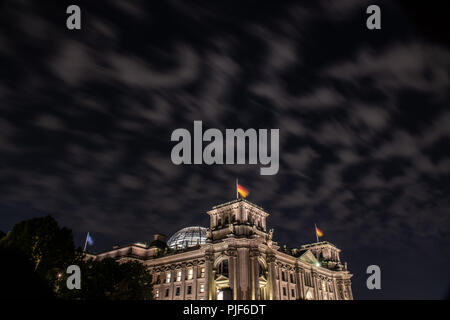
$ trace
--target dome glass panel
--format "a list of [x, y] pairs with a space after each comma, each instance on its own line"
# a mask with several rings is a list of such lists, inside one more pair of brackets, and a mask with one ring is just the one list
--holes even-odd
[[171, 249], [182, 249], [202, 244], [206, 243], [206, 233], [207, 229], [203, 227], [197, 226], [187, 227], [180, 230], [170, 237], [167, 244]]

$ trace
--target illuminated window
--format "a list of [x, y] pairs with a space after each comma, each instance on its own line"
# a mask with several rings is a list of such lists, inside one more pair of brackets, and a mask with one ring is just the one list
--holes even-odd
[[155, 293], [155, 297], [158, 298], [159, 298], [159, 289], [156, 289]]
[[177, 276], [176, 281], [181, 281], [182, 273], [182, 272], [180, 269], [177, 273]]
[[200, 292], [203, 293], [205, 289], [204, 284], [201, 284], [200, 287]]
[[193, 268], [189, 268], [188, 270], [187, 279], [189, 280], [193, 279]]
[[203, 267], [202, 266], [200, 276], [201, 278], [205, 277], [205, 268]]
[[166, 275], [166, 283], [170, 283], [171, 279], [171, 274], [169, 271]]

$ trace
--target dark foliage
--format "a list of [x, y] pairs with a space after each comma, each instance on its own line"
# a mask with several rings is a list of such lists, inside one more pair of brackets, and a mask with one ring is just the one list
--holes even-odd
[[0, 281], [3, 294], [10, 299], [50, 299], [54, 298], [51, 286], [49, 284], [44, 278], [34, 271], [34, 266], [27, 257], [13, 249], [0, 248]]
[[81, 290], [69, 290], [65, 284], [69, 275], [63, 275], [58, 283], [58, 288], [57, 293], [60, 298], [67, 299], [98, 300], [147, 300], [152, 299], [152, 293], [151, 276], [147, 268], [142, 264], [136, 261], [131, 261], [120, 263], [113, 259], [109, 258], [99, 261], [95, 261], [91, 259], [77, 262], [81, 270]]
[[49, 284], [53, 287], [57, 274], [64, 270], [74, 261], [75, 255], [75, 248], [72, 231], [64, 227], [60, 228], [54, 217], [47, 216], [23, 221], [15, 225], [9, 233], [5, 237], [0, 240], [0, 247], [13, 250], [23, 255], [29, 262], [38, 275], [46, 279]]
[[[86, 260], [81, 248], [75, 249], [72, 231], [64, 227], [60, 228], [54, 218], [49, 216], [23, 221], [15, 225], [7, 235], [0, 234], [0, 281], [2, 290], [11, 299], [48, 299], [52, 298], [71, 299], [84, 299], [144, 300], [152, 299], [151, 275], [144, 265], [136, 261], [131, 261], [120, 263], [113, 259], [105, 259], [101, 261]], [[68, 289], [66, 284], [67, 278], [71, 275], [66, 273], [67, 267], [74, 264], [81, 268], [81, 289]]]

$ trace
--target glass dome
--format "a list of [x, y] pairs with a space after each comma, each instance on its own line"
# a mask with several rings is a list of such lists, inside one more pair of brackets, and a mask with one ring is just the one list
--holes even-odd
[[207, 229], [203, 227], [197, 226], [193, 226], [191, 227], [187, 227], [180, 230], [170, 237], [167, 244], [171, 249], [182, 249], [206, 243], [206, 233]]

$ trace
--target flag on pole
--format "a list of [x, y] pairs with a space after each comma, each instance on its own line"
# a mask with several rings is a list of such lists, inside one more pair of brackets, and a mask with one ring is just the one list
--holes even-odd
[[237, 191], [241, 196], [241, 197], [245, 198], [247, 197], [249, 193], [248, 189], [247, 189], [239, 184], [237, 184]]
[[94, 241], [89, 232], [88, 231], [86, 238], [83, 251], [86, 251], [87, 244], [91, 245], [91, 247], [94, 243]]
[[87, 239], [87, 244], [91, 245], [91, 247], [94, 243], [94, 241], [90, 234], [88, 232]]
[[316, 225], [315, 228], [317, 238], [320, 237], [324, 236], [323, 235], [323, 233]]
[[316, 232], [316, 234], [318, 237], [322, 237], [323, 236], [323, 232], [316, 226], [315, 228]]

